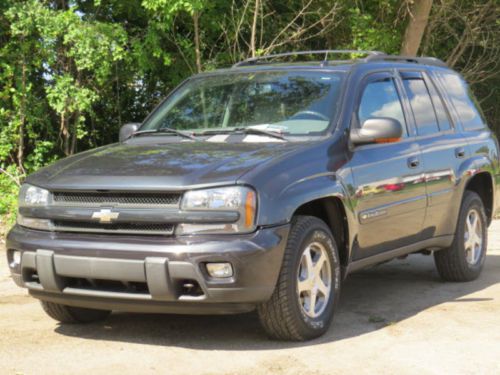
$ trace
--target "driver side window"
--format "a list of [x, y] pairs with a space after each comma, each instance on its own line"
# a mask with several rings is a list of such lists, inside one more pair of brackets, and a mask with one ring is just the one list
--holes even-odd
[[393, 79], [388, 77], [388, 78], [371, 82], [365, 86], [360, 102], [359, 108], [357, 113], [360, 126], [369, 118], [376, 117], [388, 117], [396, 119], [401, 123], [404, 132], [403, 137], [407, 136], [406, 124], [403, 110], [399, 96], [396, 89]]

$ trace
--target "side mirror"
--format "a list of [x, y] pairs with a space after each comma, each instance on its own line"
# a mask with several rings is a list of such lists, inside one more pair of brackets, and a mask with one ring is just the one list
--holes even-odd
[[119, 141], [122, 142], [126, 140], [131, 137], [133, 133], [135, 133], [138, 129], [140, 125], [140, 123], [129, 123], [122, 126], [119, 133]]
[[350, 140], [355, 145], [359, 145], [377, 143], [390, 143], [399, 141], [403, 133], [403, 129], [401, 124], [397, 119], [386, 117], [376, 117], [367, 119], [363, 124], [361, 128], [351, 129], [350, 134]]

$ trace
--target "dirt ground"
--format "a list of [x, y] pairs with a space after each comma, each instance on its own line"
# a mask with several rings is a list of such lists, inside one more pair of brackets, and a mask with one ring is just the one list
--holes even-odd
[[418, 255], [388, 263], [350, 276], [343, 287], [341, 303], [333, 325], [324, 337], [307, 343], [283, 343], [268, 340], [260, 328], [255, 314], [216, 317], [141, 315], [114, 313], [105, 323], [82, 326], [60, 325], [46, 316], [37, 302], [10, 280], [4, 253], [0, 254], [0, 374], [126, 374], [130, 373], [195, 374], [238, 374], [242, 375], [277, 374], [420, 374], [500, 374], [500, 221], [495, 221], [490, 229], [490, 241], [486, 266], [479, 280], [469, 283], [444, 283], [439, 280], [431, 257]]

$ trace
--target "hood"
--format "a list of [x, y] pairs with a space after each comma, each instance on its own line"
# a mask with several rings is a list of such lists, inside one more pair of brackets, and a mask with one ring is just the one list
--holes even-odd
[[187, 188], [235, 183], [239, 177], [261, 164], [273, 158], [295, 150], [302, 145], [294, 142], [254, 143], [174, 142], [160, 143], [153, 137], [141, 137], [122, 143], [110, 145], [81, 153], [61, 160], [28, 177], [27, 182], [42, 187], [54, 190], [78, 189], [83, 190], [155, 190], [159, 189], [180, 190]]

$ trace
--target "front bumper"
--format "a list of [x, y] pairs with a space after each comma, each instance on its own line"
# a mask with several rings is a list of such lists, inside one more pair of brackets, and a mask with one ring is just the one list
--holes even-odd
[[[7, 237], [7, 254], [13, 280], [20, 286], [28, 288], [30, 294], [39, 299], [68, 305], [100, 309], [140, 312], [204, 313], [228, 313], [252, 310], [255, 305], [270, 298], [277, 280], [289, 231], [288, 224], [276, 227], [260, 229], [254, 233], [246, 235], [211, 236], [181, 238], [63, 233], [37, 231], [15, 226]], [[205, 266], [206, 262], [231, 262], [234, 273], [232, 277], [224, 279], [213, 279], [207, 274]], [[21, 251], [21, 264], [11, 262], [14, 250]]]

